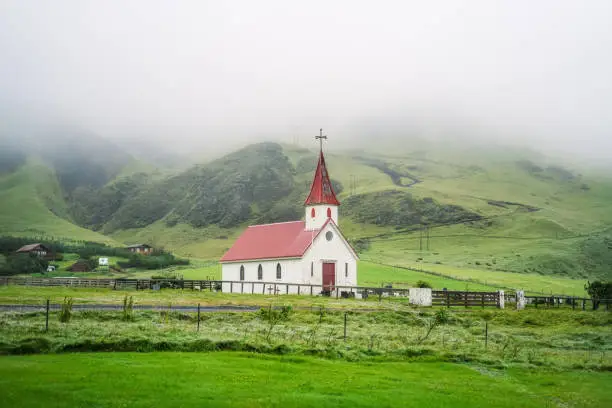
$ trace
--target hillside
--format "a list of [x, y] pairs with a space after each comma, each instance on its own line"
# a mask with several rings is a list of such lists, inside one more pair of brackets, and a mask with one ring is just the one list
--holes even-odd
[[[460, 149], [428, 145], [427, 150], [404, 147], [389, 153], [354, 150], [327, 152], [327, 162], [335, 189], [342, 202], [340, 223], [348, 237], [361, 252], [362, 258], [393, 265], [421, 268], [459, 276], [462, 270], [547, 274], [577, 277], [612, 276], [612, 180], [595, 175], [588, 176], [531, 152], [496, 149]], [[122, 242], [146, 242], [174, 250], [183, 255], [216, 260], [247, 224], [295, 220], [302, 216], [302, 202], [308, 189], [316, 162], [316, 151], [294, 146], [260, 142], [218, 159], [182, 170], [168, 172], [121, 154], [102, 172], [99, 163], [78, 164], [86, 170], [78, 177], [60, 176], [69, 167], [47, 158], [38, 160], [30, 154], [11, 154], [12, 161], [5, 160], [0, 185], [3, 201], [0, 208], [0, 225], [4, 234], [46, 234], [99, 241], [113, 239]]]

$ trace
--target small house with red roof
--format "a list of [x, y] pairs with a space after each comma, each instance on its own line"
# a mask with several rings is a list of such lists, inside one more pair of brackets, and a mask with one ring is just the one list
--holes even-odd
[[[222, 292], [263, 293], [271, 293], [275, 290], [281, 294], [289, 293], [294, 294], [298, 293], [298, 285], [315, 285], [315, 293], [334, 293], [337, 286], [357, 286], [357, 264], [358, 256], [339, 229], [339, 202], [333, 190], [327, 169], [321, 143], [318, 162], [309, 194], [304, 202], [305, 212], [305, 220], [298, 221], [249, 226], [240, 236], [220, 260], [222, 267]], [[305, 293], [310, 290], [302, 286], [301, 293]]]

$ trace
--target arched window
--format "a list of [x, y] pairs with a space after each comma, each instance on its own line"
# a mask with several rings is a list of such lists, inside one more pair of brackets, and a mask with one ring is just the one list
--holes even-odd
[[316, 212], [314, 208], [312, 208], [311, 211], [311, 217], [314, 218], [316, 214]]
[[314, 262], [311, 262], [311, 277], [315, 276], [314, 275]]
[[241, 265], [240, 268], [240, 274], [239, 278], [241, 281], [245, 280], [245, 270], [244, 265]]
[[348, 277], [348, 263], [345, 263], [345, 277]]
[[276, 279], [281, 279], [282, 277], [282, 272], [280, 263], [278, 263], [276, 269]]
[[258, 280], [263, 280], [263, 269], [261, 264], [259, 264], [258, 269]]
[[327, 208], [327, 218], [331, 218], [332, 217], [332, 213], [331, 208]]

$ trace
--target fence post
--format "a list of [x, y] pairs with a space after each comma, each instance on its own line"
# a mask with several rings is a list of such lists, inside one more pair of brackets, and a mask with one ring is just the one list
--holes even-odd
[[233, 293], [233, 281], [231, 281], [230, 284], [230, 293]]
[[298, 283], [298, 293], [297, 293], [299, 297], [300, 293], [300, 286]]
[[515, 296], [516, 298], [516, 308], [517, 310], [521, 310], [525, 309], [526, 301], [525, 297], [524, 292], [523, 290], [516, 290]]
[[313, 286], [311, 283], [310, 288], [310, 296], [313, 296]]
[[497, 294], [498, 302], [498, 308], [503, 309], [505, 308], [505, 291], [501, 290], [499, 290]]
[[344, 340], [346, 343], [347, 333], [347, 312], [345, 312], [344, 317]]
[[583, 298], [582, 301], [582, 310], [585, 311], [586, 309], [586, 299]]
[[575, 310], [575, 297], [572, 297], [572, 310]]
[[200, 327], [200, 303], [198, 303], [197, 310], [197, 330], [199, 333]]
[[287, 284], [286, 287], [286, 294], [289, 294], [289, 284]]
[[382, 298], [382, 287], [379, 292], [379, 302], [381, 302]]
[[468, 308], [468, 292], [466, 292], [468, 291], [464, 292], [464, 300], [465, 308]]
[[336, 295], [336, 299], [338, 299], [339, 295], [339, 291], [337, 286], [335, 287]]
[[244, 290], [243, 291], [244, 287], [244, 284], [245, 283], [241, 282], [241, 294], [243, 294]]
[[488, 322], [489, 321], [485, 322], [485, 349], [487, 349], [488, 345]]
[[48, 298], [46, 301], [46, 317], [45, 328], [45, 332], [48, 332], [49, 324], [49, 317], [50, 301]]
[[485, 295], [483, 292], [481, 295], [481, 305], [484, 310], [485, 304]]
[[448, 291], [446, 291], [446, 302], [447, 308], [450, 308], [450, 295]]

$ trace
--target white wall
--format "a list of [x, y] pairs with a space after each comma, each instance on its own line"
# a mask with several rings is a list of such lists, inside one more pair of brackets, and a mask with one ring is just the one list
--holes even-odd
[[[287, 294], [287, 288], [285, 284], [289, 283], [289, 294], [297, 294], [299, 289], [301, 294], [310, 294], [310, 287], [298, 287], [299, 284], [318, 285], [313, 290], [313, 294], [319, 294], [322, 289], [322, 268], [324, 262], [331, 262], [336, 264], [336, 286], [357, 286], [357, 261], [352, 252], [337, 229], [333, 224], [329, 224], [317, 237], [302, 259], [262, 261], [254, 261], [238, 263], [222, 263], [222, 280], [240, 282], [240, 266], [244, 265], [245, 271], [244, 282], [258, 282], [258, 265], [261, 264], [263, 269], [263, 277], [262, 282], [269, 283], [264, 287], [263, 283], [238, 283], [230, 284], [225, 282], [222, 286], [222, 292], [262, 294], [262, 290], [267, 294], [274, 293], [274, 283], [283, 284], [276, 287], [278, 294]], [[281, 279], [276, 279], [276, 266], [279, 262], [282, 269]], [[332, 231], [332, 238], [329, 242], [325, 236], [328, 231]], [[348, 277], [345, 273], [345, 268], [348, 263]]]
[[[305, 207], [305, 216], [306, 230], [318, 229], [322, 227], [328, 219], [327, 214], [327, 209], [330, 208], [333, 221], [338, 225], [338, 206], [332, 205], [311, 205]], [[311, 213], [313, 208], [315, 209], [315, 217], [313, 218]]]

